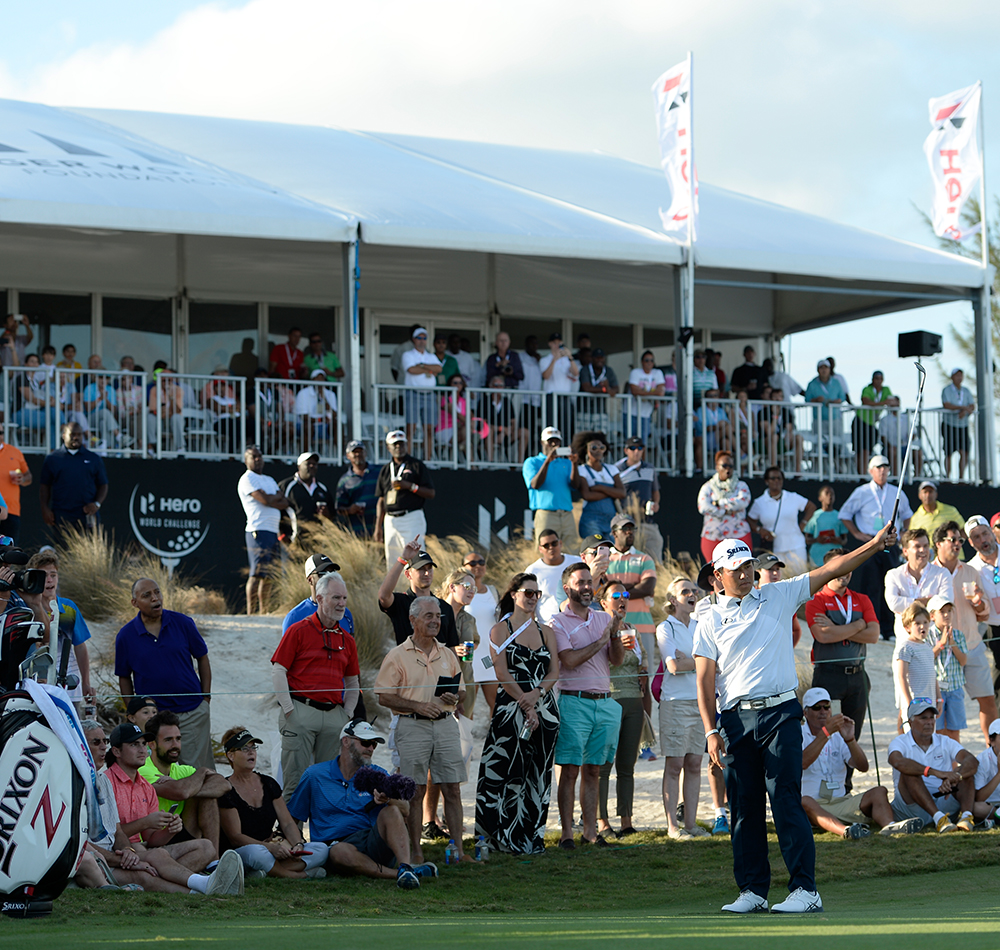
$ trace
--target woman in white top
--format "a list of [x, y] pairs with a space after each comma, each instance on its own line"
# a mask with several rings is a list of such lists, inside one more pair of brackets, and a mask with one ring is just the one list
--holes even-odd
[[575, 434], [572, 444], [572, 452], [580, 461], [576, 487], [584, 499], [584, 506], [579, 523], [579, 532], [582, 539], [598, 534], [610, 538], [610, 523], [616, 512], [616, 500], [625, 499], [625, 492], [617, 467], [604, 461], [609, 445], [603, 432], [587, 431]]
[[[473, 577], [475, 584], [475, 593], [466, 608], [475, 620], [478, 631], [490, 631], [497, 622], [496, 609], [498, 598], [496, 587], [485, 584], [486, 562], [485, 557], [477, 552], [471, 550], [463, 557], [462, 568]], [[497, 690], [497, 682], [494, 676], [486, 672], [481, 661], [484, 656], [489, 656], [489, 639], [480, 634], [481, 642], [475, 653], [473, 664], [475, 680], [482, 690], [492, 716]]]
[[[698, 708], [693, 643], [694, 632], [698, 622], [691, 619], [698, 597], [698, 586], [687, 577], [679, 576], [669, 585], [664, 608], [669, 616], [656, 629], [657, 642], [664, 666], [659, 705], [659, 721], [661, 750], [665, 758], [662, 791], [669, 836], [676, 839], [685, 839], [709, 834], [696, 823], [701, 776], [701, 765], [705, 746], [704, 731]], [[684, 827], [679, 827], [676, 816], [682, 770], [683, 778]]]
[[806, 568], [806, 542], [803, 530], [816, 508], [815, 503], [796, 493], [783, 490], [784, 478], [782, 470], [773, 465], [765, 471], [766, 492], [755, 500], [749, 510], [747, 519], [751, 527], [766, 545], [797, 574]]

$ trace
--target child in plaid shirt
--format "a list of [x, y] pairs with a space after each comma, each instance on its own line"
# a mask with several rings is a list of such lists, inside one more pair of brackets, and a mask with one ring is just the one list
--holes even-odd
[[933, 651], [938, 684], [943, 702], [943, 710], [939, 719], [937, 731], [959, 742], [959, 731], [966, 727], [964, 686], [965, 682], [964, 668], [966, 661], [967, 645], [964, 633], [952, 627], [953, 605], [945, 596], [936, 595], [927, 602], [932, 622], [926, 638]]

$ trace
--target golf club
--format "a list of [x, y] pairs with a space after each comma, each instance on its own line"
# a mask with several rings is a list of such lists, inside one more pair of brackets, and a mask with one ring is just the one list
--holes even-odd
[[919, 421], [919, 415], [927, 372], [919, 361], [915, 363], [919, 377], [919, 384], [915, 410], [909, 426], [909, 432], [906, 449], [897, 487], [897, 491], [891, 518], [889, 524], [895, 524], [904, 481], [911, 454], [913, 440]]

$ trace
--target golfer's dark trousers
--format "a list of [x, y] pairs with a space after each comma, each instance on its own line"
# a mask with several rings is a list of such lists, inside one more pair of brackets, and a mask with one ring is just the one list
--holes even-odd
[[769, 799], [780, 848], [789, 874], [789, 891], [799, 887], [815, 892], [815, 847], [811, 825], [801, 805], [802, 739], [801, 722], [802, 708], [794, 698], [778, 706], [756, 710], [733, 708], [722, 712], [720, 726], [731, 761], [724, 771], [732, 817], [732, 844], [735, 880], [740, 891], [749, 890], [763, 898], [768, 896], [771, 878], [766, 825], [765, 792]]

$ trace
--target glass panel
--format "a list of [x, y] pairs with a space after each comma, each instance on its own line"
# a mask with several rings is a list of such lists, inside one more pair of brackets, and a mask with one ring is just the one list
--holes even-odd
[[104, 368], [112, 370], [121, 368], [122, 357], [132, 357], [136, 369], [151, 372], [156, 361], [163, 360], [171, 365], [175, 365], [172, 352], [172, 318], [171, 301], [167, 299], [151, 299], [104, 297], [102, 302], [103, 322], [103, 352]]
[[212, 374], [218, 365], [228, 369], [232, 356], [241, 353], [244, 338], [257, 338], [257, 304], [236, 304], [193, 302], [189, 303], [188, 373], [208, 375]]
[[[619, 392], [627, 379], [633, 363], [633, 342], [631, 325], [604, 325], [573, 322], [572, 347], [574, 354], [579, 354], [582, 348], [604, 349], [607, 367], [611, 369], [617, 379]], [[591, 375], [589, 354], [585, 351], [580, 355], [581, 369], [581, 385], [585, 380], [589, 383], [600, 379], [600, 372]]]
[[45, 344], [52, 344], [57, 350], [57, 362], [63, 358], [62, 349], [68, 344], [75, 348], [74, 361], [85, 366], [90, 353], [91, 333], [91, 297], [87, 295], [76, 295], [29, 293], [20, 293], [19, 298], [19, 309], [29, 320], [27, 333], [19, 331], [18, 336], [26, 345], [25, 353], [40, 352]]

